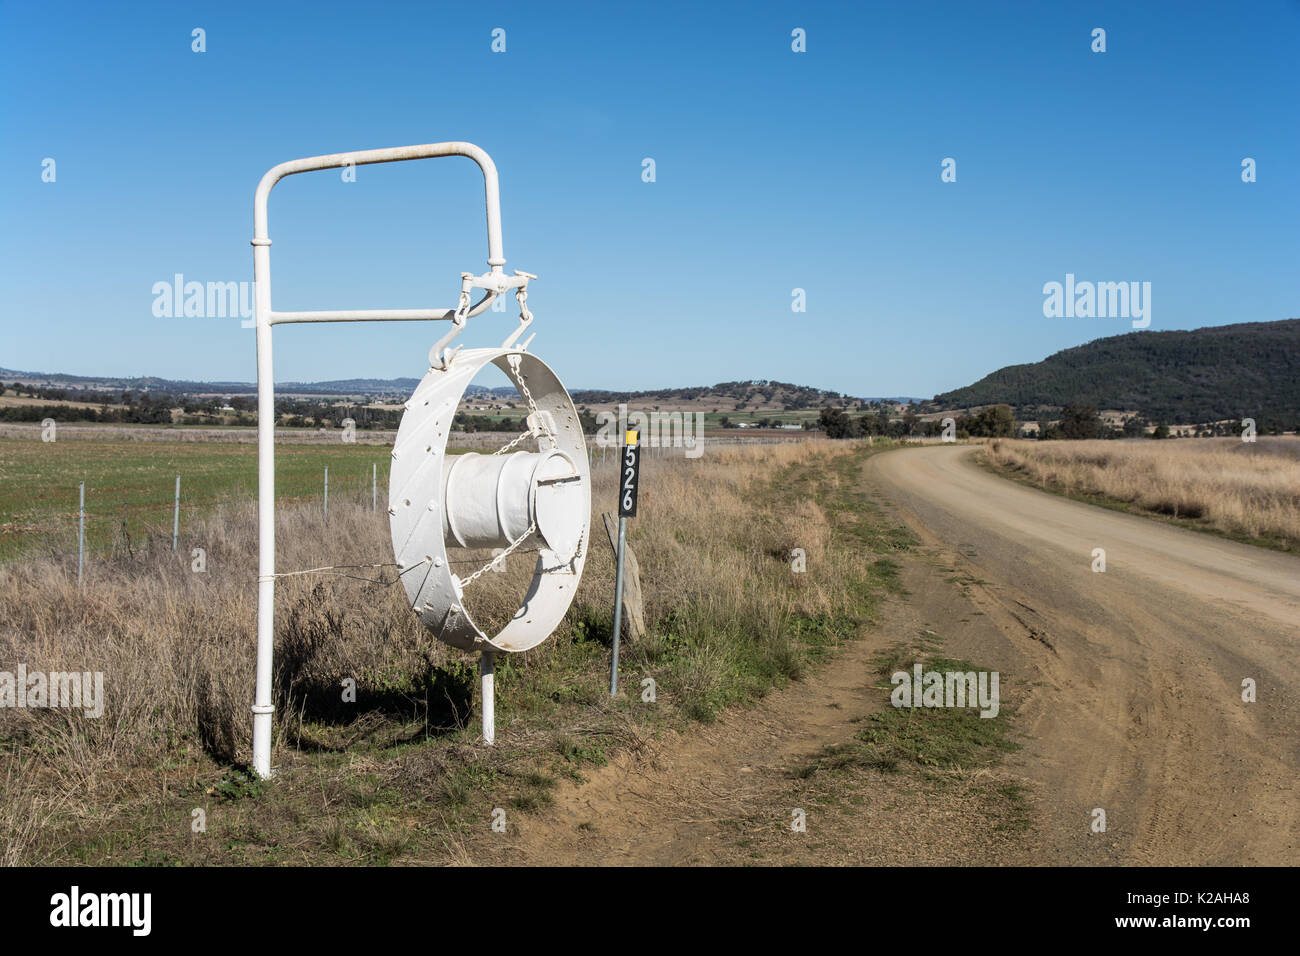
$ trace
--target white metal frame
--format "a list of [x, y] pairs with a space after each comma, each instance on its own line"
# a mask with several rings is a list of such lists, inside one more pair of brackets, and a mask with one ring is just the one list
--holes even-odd
[[[466, 320], [488, 309], [495, 298], [511, 289], [524, 292], [531, 277], [526, 272], [506, 277], [501, 228], [498, 175], [491, 157], [478, 146], [464, 142], [439, 143], [347, 152], [299, 159], [273, 166], [262, 178], [256, 190], [254, 214], [254, 288], [258, 387], [259, 557], [256, 679], [253, 712], [253, 770], [262, 778], [271, 776], [272, 700], [275, 559], [274, 438], [274, 391], [272, 349], [272, 326], [285, 323], [446, 320], [454, 322], [452, 330], [430, 351], [430, 365], [446, 364], [450, 354], [443, 349], [463, 328]], [[460, 155], [476, 162], [484, 175], [490, 271], [480, 276], [462, 272], [461, 304], [451, 309], [405, 309], [275, 312], [271, 305], [270, 262], [267, 205], [271, 190], [283, 177], [307, 171]], [[469, 307], [470, 289], [480, 288], [485, 292], [479, 302]], [[529, 315], [506, 343], [511, 344], [531, 319]]]

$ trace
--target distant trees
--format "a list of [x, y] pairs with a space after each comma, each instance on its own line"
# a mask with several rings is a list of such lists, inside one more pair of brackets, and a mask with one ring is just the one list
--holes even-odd
[[154, 397], [143, 397], [131, 405], [119, 406], [102, 405], [98, 408], [63, 405], [48, 406], [29, 404], [0, 407], [0, 421], [23, 422], [36, 422], [48, 418], [63, 422], [114, 423], [127, 424], [172, 424], [172, 410], [174, 402], [169, 395]]
[[997, 404], [983, 409], [975, 415], [962, 415], [955, 420], [958, 434], [964, 432], [971, 437], [1011, 437], [1015, 430], [1015, 417], [1009, 405]]
[[901, 423], [896, 432], [892, 431], [887, 411], [882, 407], [876, 413], [866, 412], [860, 417], [860, 429], [862, 433], [867, 435], [892, 437], [901, 432]]
[[1067, 405], [1062, 409], [1060, 422], [1053, 424], [1039, 420], [1039, 440], [1085, 440], [1118, 436], [1119, 432], [1110, 432], [1101, 418], [1096, 408], [1090, 405], [1073, 403]]
[[719, 383], [712, 386], [619, 392], [606, 390], [578, 389], [570, 393], [575, 402], [582, 404], [648, 404], [698, 400], [717, 402], [711, 411], [716, 414], [728, 403], [734, 412], [764, 404], [778, 404], [788, 411], [811, 409], [828, 404], [847, 405], [850, 400], [840, 393], [773, 380], [749, 380]]
[[488, 415], [476, 415], [462, 411], [458, 411], [453, 418], [452, 428], [468, 433], [479, 432], [516, 431], [528, 431], [527, 418], [513, 419], [508, 417], [494, 418]]
[[1105, 427], [1095, 406], [1070, 403], [1062, 409], [1062, 420], [1060, 426], [1064, 438], [1071, 440], [1083, 440], [1103, 437]]
[[857, 437], [861, 432], [858, 423], [847, 415], [843, 410], [837, 407], [827, 406], [822, 409], [819, 416], [819, 425], [829, 438], [838, 439]]
[[44, 406], [31, 404], [0, 407], [0, 421], [17, 422], [40, 422], [47, 418], [62, 422], [95, 421], [99, 420], [95, 409], [85, 410], [67, 406]]
[[[887, 405], [874, 403], [859, 415], [854, 417], [839, 406], [829, 405], [823, 407], [815, 424], [807, 426], [821, 429], [829, 438], [851, 438], [863, 436], [897, 438], [911, 436], [933, 436], [940, 432], [940, 423], [936, 421], [922, 421], [916, 409], [906, 408], [900, 418], [891, 419]], [[979, 434], [1010, 435], [1014, 426], [1014, 418], [1009, 407], [1003, 405], [1000, 410], [984, 410], [980, 427], [986, 429]]]
[[1125, 421], [1122, 431], [1124, 436], [1130, 438], [1146, 436], [1146, 420], [1140, 415], [1134, 415]]
[[[276, 400], [275, 407], [279, 425], [286, 427], [307, 428], [341, 428], [345, 419], [352, 419], [357, 430], [392, 429], [399, 425], [402, 410], [374, 409], [365, 405], [295, 398], [281, 398]], [[254, 419], [255, 404], [251, 398], [235, 397], [229, 403], [235, 411], [236, 420], [242, 420], [245, 414]], [[215, 410], [215, 415], [219, 418], [225, 413]]]

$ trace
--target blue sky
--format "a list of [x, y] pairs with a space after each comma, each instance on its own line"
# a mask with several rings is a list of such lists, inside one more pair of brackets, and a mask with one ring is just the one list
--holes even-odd
[[[154, 317], [152, 285], [182, 272], [187, 281], [251, 281], [252, 191], [267, 167], [303, 155], [444, 140], [471, 140], [491, 152], [501, 173], [506, 266], [534, 272], [535, 350], [573, 387], [648, 388], [764, 377], [864, 395], [931, 395], [1078, 343], [1131, 330], [1127, 319], [1044, 318], [1042, 285], [1065, 279], [1152, 282], [1152, 331], [1297, 317], [1300, 3], [1269, 0], [1253, 3], [484, 4], [480, 3], [22, 3], [0, 2], [0, 280], [0, 366], [43, 371], [249, 381], [255, 377], [253, 333], [235, 319]], [[296, 176], [278, 185], [270, 204], [274, 298], [277, 309], [451, 306], [462, 270], [485, 269], [481, 179], [468, 159], [361, 167], [351, 184], [332, 171]], [[276, 379], [419, 376], [441, 323], [278, 327]], [[487, 312], [462, 337], [469, 345], [499, 342], [514, 320]], [[957, 182], [939, 181], [943, 158], [957, 160]], [[1258, 182], [1241, 182], [1242, 158], [1256, 160]], [[792, 29], [807, 30], [807, 53], [791, 51]], [[807, 312], [791, 312], [792, 289], [806, 289]], [[1106, 29], [1106, 53], [1091, 52], [1093, 28]], [[205, 29], [207, 52], [191, 52], [193, 27]], [[489, 49], [496, 27], [506, 30], [506, 53]], [[643, 158], [655, 159], [656, 182], [642, 182]], [[56, 181], [41, 181], [44, 158], [55, 159]]]

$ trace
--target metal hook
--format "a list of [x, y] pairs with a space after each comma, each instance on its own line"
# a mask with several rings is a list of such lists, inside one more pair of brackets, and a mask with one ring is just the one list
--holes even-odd
[[512, 334], [503, 342], [502, 347], [507, 349], [512, 348], [518, 339], [531, 323], [534, 317], [526, 304], [528, 282], [537, 278], [536, 276], [519, 270], [515, 270], [516, 277], [524, 279], [523, 284], [516, 288], [516, 295], [520, 310], [520, 324]]
[[474, 274], [467, 272], [461, 272], [462, 285], [458, 305], [452, 317], [452, 329], [431, 348], [429, 355], [429, 366], [444, 371], [448, 369], [456, 353], [460, 351], [460, 346], [453, 350], [445, 350], [446, 346], [464, 330], [470, 308], [471, 290], [473, 286]]
[[461, 350], [462, 346], [458, 346], [454, 349], [446, 349], [444, 348], [464, 330], [466, 322], [457, 315], [453, 320], [453, 324], [451, 330], [439, 340], [431, 349], [429, 353], [429, 366], [444, 371], [448, 369], [455, 355]]
[[531, 323], [533, 318], [530, 312], [526, 318], [521, 318], [519, 325], [513, 333], [505, 339], [501, 347], [505, 349], [510, 349]]

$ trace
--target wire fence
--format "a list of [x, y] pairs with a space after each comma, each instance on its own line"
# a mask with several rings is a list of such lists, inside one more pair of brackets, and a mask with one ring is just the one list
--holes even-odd
[[[257, 493], [255, 484], [220, 492], [193, 491], [184, 473], [158, 482], [108, 485], [94, 482], [61, 483], [40, 489], [40, 505], [0, 517], [0, 560], [11, 560], [35, 552], [59, 559], [75, 557], [80, 568], [89, 560], [108, 557], [162, 542], [182, 551], [188, 530], [223, 509], [255, 508]], [[301, 481], [288, 482], [288, 490], [277, 489], [277, 505], [314, 500], [319, 503], [323, 520], [328, 520], [328, 508], [345, 502], [360, 504], [376, 511], [387, 508], [387, 463], [372, 462], [364, 468], [331, 466], [322, 468], [315, 489], [303, 488]], [[209, 480], [199, 477], [192, 482], [203, 489]]]
[[[0, 562], [36, 553], [62, 560], [84, 562], [166, 544], [187, 554], [185, 533], [223, 509], [250, 509], [257, 500], [256, 476], [230, 479], [201, 471], [123, 482], [109, 469], [106, 474], [83, 481], [41, 481], [19, 504], [0, 516]], [[382, 459], [341, 461], [319, 468], [313, 475], [301, 467], [287, 475], [277, 466], [276, 505], [319, 501], [322, 519], [328, 520], [328, 508], [348, 501], [378, 511], [387, 510], [388, 457]], [[699, 437], [698, 444], [644, 445], [643, 459], [695, 459], [716, 447], [807, 441], [808, 435]], [[454, 435], [455, 451], [495, 451], [515, 435], [485, 432]], [[619, 447], [587, 436], [587, 454], [592, 469], [617, 468]]]

